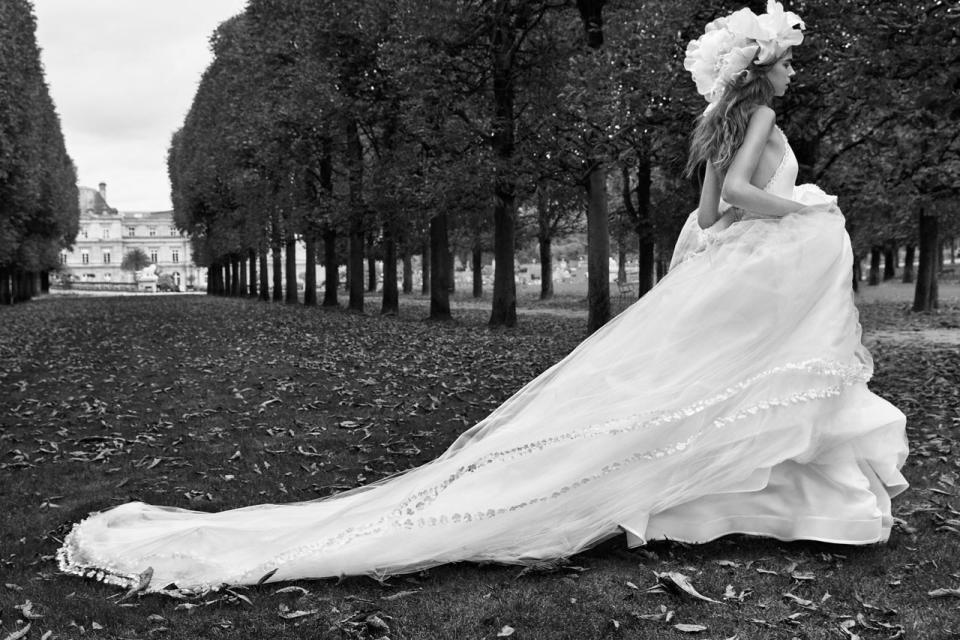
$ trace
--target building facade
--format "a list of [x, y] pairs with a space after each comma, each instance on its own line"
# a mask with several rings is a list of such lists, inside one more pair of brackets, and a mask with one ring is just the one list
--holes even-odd
[[131, 283], [135, 281], [133, 272], [120, 269], [124, 256], [133, 249], [140, 248], [157, 267], [157, 274], [170, 274], [180, 290], [206, 287], [206, 269], [198, 267], [193, 263], [189, 238], [177, 229], [173, 220], [173, 211], [145, 212], [121, 212], [109, 206], [106, 199], [106, 184], [101, 182], [98, 189], [79, 187], [80, 221], [78, 235], [72, 251], [64, 250], [60, 254], [61, 273], [75, 281], [99, 283]]

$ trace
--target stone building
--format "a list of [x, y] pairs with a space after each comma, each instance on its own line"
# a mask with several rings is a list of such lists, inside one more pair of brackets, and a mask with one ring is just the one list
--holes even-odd
[[157, 267], [158, 274], [169, 273], [182, 291], [191, 285], [199, 289], [206, 286], [206, 270], [193, 264], [189, 238], [174, 226], [173, 211], [145, 212], [121, 212], [109, 206], [106, 197], [106, 184], [101, 182], [98, 189], [79, 187], [80, 222], [78, 235], [72, 251], [63, 250], [60, 255], [61, 271], [76, 281], [105, 284], [110, 283], [134, 283], [134, 273], [120, 269], [123, 259], [131, 249], [140, 248]]

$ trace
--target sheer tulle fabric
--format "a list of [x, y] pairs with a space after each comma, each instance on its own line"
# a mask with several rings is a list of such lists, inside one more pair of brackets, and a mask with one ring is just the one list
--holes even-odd
[[321, 500], [282, 505], [259, 505], [212, 514], [132, 502], [94, 515], [75, 526], [57, 555], [63, 570], [119, 584], [136, 585], [137, 574], [152, 566], [152, 591], [173, 583], [183, 590], [256, 582], [275, 569], [269, 581], [344, 575], [404, 573], [454, 561], [518, 563], [568, 556], [626, 530], [631, 544], [661, 537], [699, 542], [734, 532], [859, 544], [886, 540], [891, 529], [890, 498], [907, 487], [899, 471], [907, 454], [903, 413], [866, 389], [873, 363], [863, 345], [849, 281], [852, 255], [842, 216], [831, 199], [812, 187], [802, 187], [803, 202], [822, 204], [778, 220], [749, 216], [718, 233], [699, 231], [692, 213], [679, 242], [672, 270], [654, 289], [465, 433], [437, 460], [386, 481]]

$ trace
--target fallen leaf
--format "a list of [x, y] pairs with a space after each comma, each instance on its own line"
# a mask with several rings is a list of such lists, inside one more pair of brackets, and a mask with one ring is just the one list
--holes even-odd
[[290, 620], [291, 619], [296, 619], [317, 614], [320, 611], [316, 609], [306, 610], [291, 610], [285, 605], [281, 604], [278, 608], [278, 615], [282, 618]]
[[860, 636], [851, 630], [856, 626], [856, 621], [852, 619], [848, 619], [840, 623], [839, 627], [842, 633], [843, 633], [847, 636], [849, 640], [860, 640]]
[[25, 637], [29, 633], [32, 623], [28, 623], [27, 625], [20, 629], [6, 636], [3, 640], [18, 640]]
[[808, 608], [814, 607], [812, 600], [805, 599], [795, 595], [789, 592], [783, 593], [783, 598], [787, 599], [796, 604], [803, 607]]
[[510, 637], [515, 633], [515, 629], [512, 627], [504, 625], [498, 633], [496, 637]]
[[274, 575], [275, 575], [279, 568], [275, 568], [263, 575], [257, 582], [257, 586], [261, 586], [263, 584], [268, 580]]
[[406, 590], [397, 592], [386, 596], [382, 596], [380, 599], [384, 601], [391, 601], [396, 600], [412, 595], [419, 593], [423, 590], [421, 589], [416, 589], [414, 590]]
[[691, 597], [701, 600], [714, 603], [720, 603], [717, 601], [701, 594], [693, 587], [688, 577], [683, 574], [676, 572], [664, 572], [662, 573], [654, 572], [657, 579], [657, 586], [661, 587], [672, 593], [679, 595], [685, 594]]
[[939, 588], [928, 592], [928, 596], [935, 598], [946, 597], [956, 597], [960, 598], [960, 589], [952, 588]]
[[14, 608], [20, 611], [24, 618], [31, 619], [38, 619], [43, 617], [43, 614], [38, 613], [33, 610], [33, 604], [30, 600], [26, 600], [25, 602], [19, 605], [15, 605]]
[[693, 624], [680, 623], [672, 625], [674, 626], [672, 627], [679, 631], [685, 633], [697, 633], [705, 631], [709, 628], [698, 624]]

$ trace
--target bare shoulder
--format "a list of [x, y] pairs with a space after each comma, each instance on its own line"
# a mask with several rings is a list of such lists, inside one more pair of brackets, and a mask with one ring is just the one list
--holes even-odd
[[753, 132], [769, 134], [776, 122], [776, 113], [771, 107], [764, 105], [760, 105], [752, 112], [748, 125], [748, 133]]

